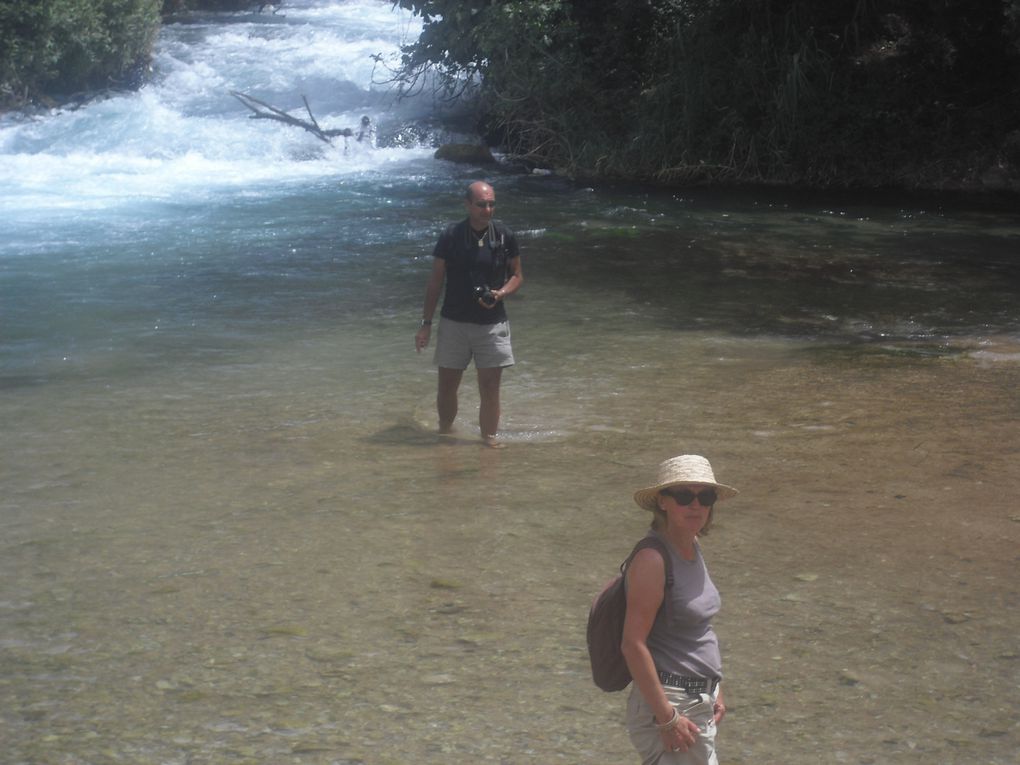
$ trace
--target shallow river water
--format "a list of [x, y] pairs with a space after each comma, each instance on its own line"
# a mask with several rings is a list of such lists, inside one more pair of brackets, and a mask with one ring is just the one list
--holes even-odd
[[[80, 111], [0, 124], [3, 229], [0, 263], [0, 762], [58, 765], [251, 763], [597, 765], [638, 762], [623, 729], [625, 694], [602, 694], [589, 680], [584, 632], [588, 604], [649, 521], [631, 499], [667, 455], [703, 453], [741, 496], [721, 505], [704, 553], [724, 601], [719, 620], [730, 712], [719, 732], [721, 763], [979, 763], [1012, 765], [1020, 748], [1020, 586], [1020, 398], [1020, 213], [956, 199], [580, 188], [554, 180], [444, 164], [401, 131], [427, 108], [390, 102], [362, 65], [366, 51], [393, 50], [416, 26], [384, 2], [290, 2], [287, 18], [213, 17], [163, 32], [158, 85]], [[433, 435], [435, 368], [412, 348], [433, 242], [443, 222], [457, 218], [462, 186], [483, 173], [496, 185], [499, 216], [521, 234], [526, 285], [508, 305], [519, 363], [503, 377], [505, 451], [479, 448], [471, 374], [462, 390], [460, 440], [442, 446]], [[381, 126], [378, 150], [322, 148], [300, 131], [250, 121], [225, 90], [249, 89], [277, 102], [305, 87], [323, 123], [344, 124], [368, 111]], [[345, 62], [346, 90], [333, 105], [325, 60]], [[140, 126], [167, 131], [147, 145]]]

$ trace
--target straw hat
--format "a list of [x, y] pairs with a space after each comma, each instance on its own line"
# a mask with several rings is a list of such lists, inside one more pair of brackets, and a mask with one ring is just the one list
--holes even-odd
[[717, 482], [709, 462], [706, 458], [696, 455], [681, 455], [663, 461], [658, 467], [658, 482], [653, 486], [638, 490], [634, 495], [635, 503], [648, 510], [655, 510], [659, 493], [662, 489], [679, 484], [700, 484], [714, 487], [720, 500], [730, 498], [739, 493], [735, 488]]

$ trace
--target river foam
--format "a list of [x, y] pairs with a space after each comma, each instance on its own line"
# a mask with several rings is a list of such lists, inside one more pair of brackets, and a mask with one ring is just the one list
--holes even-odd
[[[405, 144], [371, 150], [351, 138], [336, 137], [331, 146], [304, 130], [269, 120], [251, 119], [252, 113], [230, 94], [234, 90], [250, 94], [301, 119], [308, 120], [304, 97], [322, 128], [356, 128], [363, 114], [377, 122], [395, 119], [395, 95], [383, 65], [397, 61], [401, 47], [420, 32], [420, 21], [389, 3], [359, 0], [352, 2], [289, 2], [285, 14], [211, 16], [165, 27], [156, 51], [151, 81], [140, 90], [93, 101], [77, 109], [60, 109], [32, 118], [9, 116], [0, 123], [0, 209], [10, 212], [60, 215], [156, 200], [199, 200], [231, 190], [242, 191], [360, 173], [428, 156], [432, 147]], [[425, 113], [431, 106], [404, 103], [398, 112], [408, 115]]]

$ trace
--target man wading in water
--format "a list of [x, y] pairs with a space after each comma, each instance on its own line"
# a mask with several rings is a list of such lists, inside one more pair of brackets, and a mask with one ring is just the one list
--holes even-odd
[[464, 371], [473, 358], [476, 367], [480, 399], [479, 416], [480, 433], [484, 444], [494, 448], [503, 446], [497, 437], [500, 414], [500, 387], [503, 368], [514, 365], [509, 324], [502, 300], [518, 290], [523, 281], [518, 245], [512, 232], [494, 218], [495, 194], [491, 185], [476, 181], [468, 187], [464, 203], [469, 217], [446, 227], [433, 250], [433, 266], [426, 290], [421, 326], [414, 338], [417, 352], [429, 345], [432, 321], [442, 287], [446, 284], [434, 360], [438, 368], [437, 408], [440, 434], [451, 434], [458, 407], [458, 391]]

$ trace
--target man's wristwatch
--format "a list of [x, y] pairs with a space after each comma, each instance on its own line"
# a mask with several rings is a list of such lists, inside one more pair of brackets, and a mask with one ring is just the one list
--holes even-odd
[[431, 320], [422, 319], [420, 323], [420, 327], [424, 327], [431, 326], [432, 322]]

